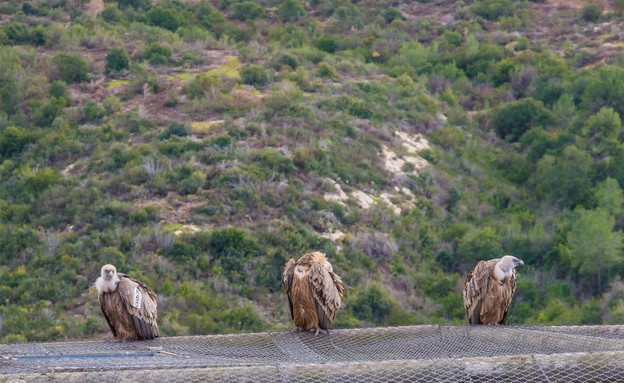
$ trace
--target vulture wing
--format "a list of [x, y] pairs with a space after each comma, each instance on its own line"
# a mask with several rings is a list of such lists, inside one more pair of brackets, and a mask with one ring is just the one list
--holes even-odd
[[129, 313], [135, 328], [138, 339], [153, 339], [159, 336], [159, 331], [157, 325], [157, 307], [156, 294], [145, 284], [135, 279], [124, 274], [118, 273], [120, 280], [117, 289], [122, 306]]
[[515, 292], [516, 288], [516, 273], [515, 268], [512, 273], [512, 276], [509, 280], [509, 285], [505, 287], [507, 290], [503, 292], [504, 306], [504, 312], [501, 320], [498, 324], [506, 324], [507, 317], [512, 298]]
[[337, 311], [341, 304], [341, 296], [344, 289], [344, 285], [338, 276], [328, 270], [322, 263], [313, 263], [310, 269], [309, 276], [310, 285], [316, 304], [320, 327], [325, 329], [329, 328], [335, 317]]
[[295, 265], [295, 261], [292, 257], [285, 265], [282, 275], [282, 286], [287, 294], [289, 305], [290, 314], [292, 319], [294, 319], [293, 306], [291, 295], [292, 282], [294, 271]]
[[112, 333], [115, 338], [117, 337], [117, 333], [111, 321], [111, 319], [107, 313], [109, 309], [106, 307], [110, 305], [110, 300], [103, 296], [103, 294], [99, 294], [98, 298], [100, 305], [101, 310], [107, 322]]
[[481, 313], [485, 310], [484, 303], [487, 307], [488, 302], [483, 302], [488, 300], [491, 305], [491, 300], [488, 298], [490, 289], [490, 283], [491, 279], [490, 275], [493, 267], [500, 259], [496, 259], [488, 261], [480, 261], [470, 273], [465, 278], [463, 295], [465, 310], [470, 324], [481, 324]]

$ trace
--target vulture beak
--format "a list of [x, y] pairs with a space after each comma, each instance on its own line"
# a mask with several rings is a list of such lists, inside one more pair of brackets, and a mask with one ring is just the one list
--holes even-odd
[[525, 265], [523, 264], [525, 263], [521, 260], [516, 258], [514, 261], [515, 266]]

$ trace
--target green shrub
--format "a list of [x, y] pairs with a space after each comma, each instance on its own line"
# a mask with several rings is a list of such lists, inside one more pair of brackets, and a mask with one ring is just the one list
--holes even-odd
[[512, 16], [514, 7], [512, 0], [478, 0], [473, 3], [472, 8], [470, 8], [473, 13], [486, 19], [492, 21], [498, 20], [501, 16]]
[[352, 302], [350, 306], [354, 314], [358, 319], [379, 325], [389, 325], [389, 317], [393, 310], [398, 304], [381, 284], [377, 283], [371, 283], [369, 287], [360, 293]]
[[288, 66], [294, 70], [299, 66], [299, 62], [297, 57], [291, 53], [287, 52], [279, 55], [273, 60], [274, 65], [273, 65], [276, 70], [280, 70], [284, 66]]
[[111, 115], [120, 111], [122, 107], [122, 105], [121, 100], [117, 97], [111, 94], [111, 95], [106, 96], [102, 103], [102, 107], [103, 107], [107, 114]]
[[514, 142], [518, 141], [524, 133], [534, 127], [541, 126], [547, 126], [554, 123], [554, 118], [551, 112], [546, 109], [541, 101], [536, 100], [532, 98], [525, 98], [519, 100], [503, 104], [496, 108], [493, 113], [490, 126], [496, 132], [498, 136], [509, 141]]
[[190, 128], [186, 124], [178, 122], [171, 122], [163, 132], [159, 135], [159, 139], [164, 140], [169, 138], [172, 136], [184, 137], [189, 135], [191, 132]]
[[47, 40], [46, 31], [45, 26], [39, 25], [32, 27], [20, 22], [13, 22], [4, 26], [3, 30], [6, 37], [7, 43], [9, 45], [16, 45], [29, 44], [41, 46], [45, 44]]
[[276, 14], [282, 22], [290, 22], [298, 20], [301, 17], [305, 15], [305, 10], [300, 0], [285, 0], [277, 7]]
[[265, 325], [257, 313], [256, 313], [251, 305], [246, 305], [243, 307], [237, 307], [222, 313], [219, 317], [219, 321], [224, 327], [223, 331], [228, 332], [259, 331], [263, 329]]
[[185, 16], [175, 9], [161, 6], [156, 6], [147, 11], [147, 17], [149, 24], [163, 28], [168, 30], [174, 32], [181, 26], [184, 24], [184, 18]]
[[335, 68], [330, 64], [326, 62], [321, 62], [318, 66], [316, 74], [319, 77], [324, 78], [335, 79], [339, 76]]
[[150, 1], [148, 0], [116, 0], [119, 7], [119, 8], [123, 9], [131, 7], [135, 9], [136, 10], [144, 9], [150, 6]]
[[90, 70], [89, 66], [80, 56], [61, 53], [54, 56], [51, 60], [52, 67], [51, 70], [51, 80], [61, 80], [68, 84], [77, 83], [87, 81]]
[[38, 116], [38, 122], [43, 126], [51, 126], [53, 122], [60, 112], [66, 106], [67, 102], [64, 97], [58, 98], [51, 96], [48, 103], [42, 107], [39, 111]]
[[28, 130], [13, 126], [9, 126], [0, 133], [0, 158], [5, 159], [13, 158], [17, 156], [31, 143], [35, 142], [35, 136]]
[[130, 60], [124, 48], [119, 47], [117, 48], [112, 48], [108, 53], [106, 57], [106, 62], [105, 69], [106, 73], [116, 73], [125, 70], [129, 69], [130, 64]]
[[120, 10], [116, 4], [108, 4], [105, 8], [100, 14], [100, 17], [104, 20], [109, 23], [116, 23], [124, 19], [124, 13]]
[[41, 168], [28, 174], [24, 181], [25, 181], [25, 186], [28, 191], [36, 195], [38, 195], [53, 185], [63, 182], [63, 178], [59, 172], [55, 169], [49, 168]]
[[333, 53], [335, 52], [337, 48], [337, 44], [334, 37], [324, 37], [319, 39], [314, 43], [315, 47], [320, 50], [329, 53]]
[[261, 151], [253, 156], [254, 160], [259, 162], [262, 167], [266, 168], [279, 173], [287, 174], [292, 172], [297, 169], [290, 158], [286, 157], [278, 151], [274, 149], [270, 148], [266, 148]]
[[83, 110], [84, 122], [97, 122], [105, 116], [106, 112], [99, 104], [93, 101], [88, 101], [84, 106]]
[[208, 248], [209, 253], [217, 259], [223, 268], [226, 275], [233, 280], [244, 280], [244, 270], [245, 266], [251, 257], [257, 257], [259, 255], [259, 249], [255, 239], [251, 237], [242, 229], [232, 227], [220, 231], [216, 231], [211, 234], [209, 239]]
[[266, 16], [265, 9], [260, 5], [254, 2], [250, 1], [242, 1], [244, 2], [233, 4], [230, 8], [232, 13], [232, 17], [236, 20], [247, 21], [265, 17]]
[[383, 15], [384, 20], [388, 23], [390, 23], [395, 20], [402, 20], [403, 18], [401, 11], [398, 9], [393, 7], [389, 7], [384, 10]]
[[143, 56], [150, 64], [155, 65], [162, 65], [170, 63], [172, 55], [172, 51], [169, 47], [161, 45], [157, 43], [154, 43], [147, 47], [147, 48], [143, 54]]
[[590, 22], [597, 22], [601, 19], [603, 11], [602, 7], [598, 4], [590, 3], [583, 6], [581, 13], [581, 17], [583, 21]]
[[68, 85], [63, 81], [59, 80], [55, 80], [50, 83], [48, 87], [48, 93], [50, 97], [62, 98], [66, 100], [66, 101], [70, 101], [70, 94]]
[[240, 73], [243, 83], [250, 85], [258, 86], [262, 86], [266, 85], [269, 81], [270, 77], [266, 69], [262, 66], [247, 65], [243, 67]]

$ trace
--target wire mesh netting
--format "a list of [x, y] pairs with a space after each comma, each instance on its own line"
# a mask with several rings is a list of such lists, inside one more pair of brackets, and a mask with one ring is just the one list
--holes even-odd
[[223, 335], [170, 337], [138, 342], [98, 341], [31, 343], [0, 345], [0, 382], [47, 382], [51, 381], [78, 382], [307, 382], [586, 382], [624, 382], [624, 326], [407, 326], [401, 327], [336, 330], [316, 336], [307, 332], [275, 332]]

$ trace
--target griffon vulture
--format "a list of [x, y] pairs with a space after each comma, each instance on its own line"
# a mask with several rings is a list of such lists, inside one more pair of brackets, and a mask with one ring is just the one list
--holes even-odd
[[115, 266], [108, 264], [102, 267], [100, 276], [94, 284], [98, 292], [98, 299], [102, 311], [114, 337], [121, 340], [134, 340], [153, 339], [160, 336], [157, 324], [157, 307], [156, 294], [145, 284], [127, 275], [117, 272]]
[[344, 286], [340, 277], [333, 272], [333, 267], [322, 252], [311, 252], [304, 255], [296, 262], [291, 258], [285, 265], [282, 275], [282, 285], [287, 294], [291, 316], [295, 324], [300, 331], [314, 330], [317, 336], [321, 328], [327, 330], [331, 325], [341, 304], [341, 297], [344, 291]]
[[506, 255], [501, 258], [478, 262], [476, 266], [465, 278], [463, 295], [465, 310], [470, 324], [505, 324], [510, 304], [516, 288], [516, 277], [515, 266], [524, 265], [523, 261], [510, 255]]

